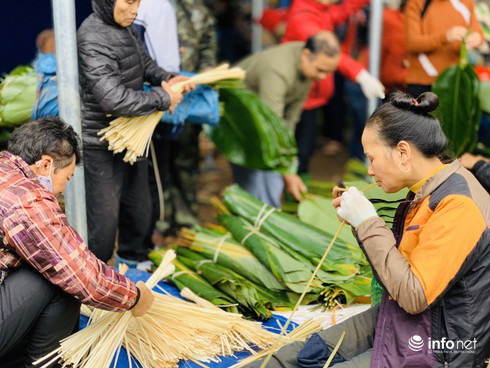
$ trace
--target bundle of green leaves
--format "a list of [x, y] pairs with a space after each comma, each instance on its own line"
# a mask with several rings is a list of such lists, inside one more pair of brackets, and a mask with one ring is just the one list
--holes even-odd
[[283, 119], [276, 114], [254, 93], [246, 89], [239, 89], [229, 88], [220, 90], [220, 102], [224, 103], [224, 110], [219, 124], [208, 131], [209, 136], [220, 151], [233, 163], [244, 167], [282, 172], [295, 172], [297, 167], [297, 148], [294, 136]]
[[20, 66], [15, 69], [0, 82], [0, 126], [7, 127], [17, 126], [29, 121], [30, 119], [36, 95], [36, 75], [32, 67], [26, 66]]

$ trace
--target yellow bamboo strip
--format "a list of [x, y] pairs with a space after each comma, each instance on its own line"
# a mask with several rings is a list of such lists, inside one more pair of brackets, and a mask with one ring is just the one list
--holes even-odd
[[335, 347], [332, 351], [330, 355], [323, 368], [329, 368], [330, 365], [335, 355], [339, 349], [343, 341], [346, 334], [346, 333], [347, 332], [343, 331], [340, 338]]

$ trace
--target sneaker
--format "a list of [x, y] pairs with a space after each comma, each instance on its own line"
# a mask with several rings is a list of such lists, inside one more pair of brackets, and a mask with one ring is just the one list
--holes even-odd
[[141, 261], [137, 261], [126, 259], [121, 257], [116, 254], [115, 257], [115, 268], [116, 272], [119, 268], [120, 264], [125, 264], [130, 268], [136, 269], [147, 272], [151, 271], [151, 270], [153, 263], [149, 260]]

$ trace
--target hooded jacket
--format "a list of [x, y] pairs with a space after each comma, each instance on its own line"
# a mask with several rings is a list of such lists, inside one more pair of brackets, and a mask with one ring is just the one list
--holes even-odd
[[143, 83], [148, 81], [151, 85], [160, 86], [162, 81], [167, 81], [175, 75], [160, 68], [146, 53], [136, 31], [131, 27], [121, 27], [114, 20], [114, 8], [115, 0], [92, 0], [93, 12], [82, 24], [77, 33], [78, 52], [82, 107], [82, 131], [84, 148], [107, 148], [107, 142], [101, 142], [97, 133], [102, 129], [108, 126], [109, 122], [120, 116], [128, 117], [148, 114], [158, 110], [162, 111], [167, 110], [170, 105], [169, 95], [158, 86], [147, 92], [143, 91]]
[[393, 232], [385, 226], [384, 221], [379, 218], [368, 219], [356, 229], [356, 235], [373, 269], [376, 278], [383, 285], [385, 292], [379, 309], [371, 364], [371, 368], [440, 368], [484, 368], [490, 353], [490, 197], [470, 172], [462, 167], [457, 160], [428, 179], [416, 193], [410, 192], [406, 200], [398, 209], [394, 219]]

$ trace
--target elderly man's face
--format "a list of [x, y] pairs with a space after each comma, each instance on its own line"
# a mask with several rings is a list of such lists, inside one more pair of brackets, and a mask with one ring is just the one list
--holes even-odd
[[337, 68], [340, 60], [340, 53], [335, 56], [329, 56], [323, 53], [319, 53], [313, 56], [310, 51], [305, 49], [301, 56], [301, 68], [305, 77], [311, 80], [316, 81], [323, 79], [330, 73], [334, 72]]
[[114, 19], [116, 23], [123, 27], [130, 27], [136, 18], [138, 9], [141, 0], [116, 0], [114, 8]]

